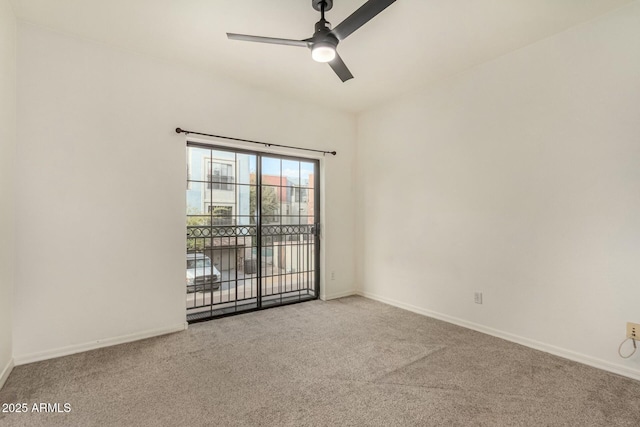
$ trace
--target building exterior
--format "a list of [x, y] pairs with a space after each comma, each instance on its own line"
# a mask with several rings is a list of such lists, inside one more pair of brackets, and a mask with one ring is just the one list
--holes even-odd
[[[255, 259], [255, 231], [249, 234], [244, 230], [226, 227], [248, 226], [257, 224], [256, 205], [257, 189], [255, 156], [247, 155], [189, 145], [187, 152], [187, 224], [188, 228], [187, 247], [188, 252], [201, 252], [210, 257], [214, 265], [221, 271], [245, 270], [245, 260]], [[262, 226], [312, 224], [314, 211], [314, 175], [312, 170], [271, 170], [266, 165], [261, 176], [262, 189]], [[273, 250], [277, 253], [280, 242], [284, 237], [268, 236], [268, 244], [273, 245]]]

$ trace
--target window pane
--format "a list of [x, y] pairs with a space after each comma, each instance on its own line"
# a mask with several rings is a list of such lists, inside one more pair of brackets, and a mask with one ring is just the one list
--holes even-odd
[[199, 182], [192, 182], [189, 188], [186, 193], [187, 201], [187, 215], [203, 215], [208, 213], [205, 205], [207, 200], [209, 200], [208, 194], [209, 192], [206, 188], [206, 184]]
[[206, 159], [211, 157], [211, 150], [201, 148], [197, 147], [187, 147], [187, 164], [188, 180], [197, 181], [206, 181], [205, 173], [206, 175], [205, 169]]
[[244, 154], [237, 154], [237, 158], [235, 166], [235, 174], [236, 182], [242, 184], [248, 184], [255, 183], [256, 169], [256, 156], [252, 155]]
[[300, 183], [300, 164], [298, 161], [286, 160], [282, 160], [282, 176], [286, 178], [286, 185], [293, 186], [298, 186]]
[[262, 216], [269, 216], [280, 215], [280, 208], [281, 192], [282, 188], [279, 187], [263, 185], [262, 188]]
[[309, 187], [314, 188], [314, 163], [300, 162], [301, 171], [301, 175], [300, 179], [301, 179], [300, 185], [304, 187]]
[[219, 150], [212, 150], [212, 156], [214, 159], [227, 160], [225, 161], [235, 162], [235, 154], [236, 153], [227, 151]]
[[262, 157], [262, 170], [263, 184], [276, 185], [280, 185], [281, 167], [281, 163], [280, 159], [276, 159], [267, 157]]

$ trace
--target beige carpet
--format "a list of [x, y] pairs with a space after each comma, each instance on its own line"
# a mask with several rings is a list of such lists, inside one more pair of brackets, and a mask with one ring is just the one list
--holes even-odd
[[558, 425], [575, 426], [640, 426], [640, 382], [625, 378], [360, 297], [351, 297], [327, 302], [315, 301], [191, 325], [188, 331], [15, 368], [0, 394], [0, 402], [51, 403], [70, 403], [71, 413], [0, 414], [0, 426], [221, 426], [246, 425], [281, 426], [350, 426], [471, 425], [526, 426]]

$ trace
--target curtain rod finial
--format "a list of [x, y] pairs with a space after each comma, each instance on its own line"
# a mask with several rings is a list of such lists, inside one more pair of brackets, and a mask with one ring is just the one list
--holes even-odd
[[180, 129], [179, 127], [175, 129], [175, 132], [178, 133], [178, 134], [183, 132], [181, 128]]

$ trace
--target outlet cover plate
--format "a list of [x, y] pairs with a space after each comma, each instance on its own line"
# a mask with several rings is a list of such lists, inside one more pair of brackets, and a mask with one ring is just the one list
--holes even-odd
[[474, 296], [474, 300], [476, 304], [482, 304], [482, 292], [475, 292]]
[[627, 325], [627, 338], [631, 338], [636, 340], [640, 340], [640, 324], [628, 322]]

